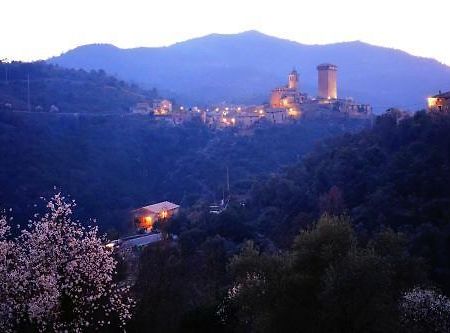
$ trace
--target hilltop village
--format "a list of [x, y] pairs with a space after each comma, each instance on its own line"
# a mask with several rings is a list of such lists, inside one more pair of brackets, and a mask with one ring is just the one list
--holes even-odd
[[318, 76], [318, 91], [316, 97], [311, 97], [300, 89], [298, 72], [294, 69], [288, 76], [287, 85], [274, 88], [270, 93], [267, 103], [259, 105], [227, 105], [213, 106], [209, 108], [202, 108], [198, 107], [186, 108], [184, 106], [174, 107], [171, 101], [166, 99], [149, 102], [140, 102], [131, 108], [132, 113], [138, 114], [151, 115], [156, 118], [176, 124], [180, 124], [195, 117], [199, 117], [206, 126], [218, 128], [235, 126], [241, 128], [249, 128], [264, 122], [274, 124], [288, 124], [296, 121], [301, 118], [312, 118], [323, 115], [347, 116], [354, 118], [368, 118], [373, 114], [371, 105], [357, 103], [350, 98], [338, 98], [337, 71], [337, 66], [332, 64], [321, 64], [317, 66]]
[[[139, 103], [132, 109], [132, 113], [150, 115], [160, 120], [179, 124], [197, 117], [207, 126], [217, 128], [234, 127], [246, 129], [262, 123], [273, 124], [289, 124], [306, 117], [315, 117], [324, 113], [328, 115], [345, 116], [353, 118], [369, 118], [372, 114], [372, 109], [370, 105], [356, 103], [350, 99], [339, 99], [337, 92], [337, 66], [330, 64], [322, 64], [317, 66], [318, 74], [318, 96], [314, 98], [310, 97], [299, 89], [299, 73], [294, 69], [289, 73], [287, 85], [282, 87], [277, 87], [272, 90], [267, 104], [253, 106], [235, 105], [229, 105], [204, 109], [196, 107], [188, 109], [182, 106], [174, 108], [171, 101], [166, 99], [154, 101], [151, 105], [147, 102]], [[158, 225], [178, 214], [180, 206], [172, 202], [164, 201], [136, 209], [131, 212], [136, 235], [112, 241], [107, 247], [126, 249], [134, 247], [139, 248], [162, 240], [163, 236], [158, 229]], [[220, 204], [210, 206], [209, 214], [220, 214], [226, 210], [229, 199], [224, 197]]]

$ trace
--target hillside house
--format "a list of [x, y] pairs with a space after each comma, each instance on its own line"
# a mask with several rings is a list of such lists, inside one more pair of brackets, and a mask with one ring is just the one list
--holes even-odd
[[161, 99], [163, 100], [154, 100], [153, 103], [153, 111], [155, 116], [162, 115], [166, 115], [172, 112], [172, 103], [171, 101], [166, 99]]
[[135, 224], [138, 229], [148, 232], [152, 231], [154, 225], [157, 221], [166, 220], [177, 214], [180, 206], [176, 204], [172, 203], [168, 201], [157, 203], [146, 206], [136, 209], [132, 212]]
[[152, 109], [151, 105], [147, 102], [140, 102], [135, 105], [135, 106], [131, 108], [132, 113], [139, 114], [147, 115], [152, 113]]
[[431, 111], [438, 111], [449, 112], [450, 110], [450, 91], [443, 93], [439, 92], [439, 94], [433, 96], [428, 98], [427, 103], [428, 101], [428, 110]]

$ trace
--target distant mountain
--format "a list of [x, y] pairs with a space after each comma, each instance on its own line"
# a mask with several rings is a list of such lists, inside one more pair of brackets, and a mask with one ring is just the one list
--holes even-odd
[[424, 107], [425, 97], [440, 90], [450, 89], [450, 68], [432, 59], [416, 57], [402, 51], [370, 45], [359, 41], [322, 45], [306, 45], [265, 35], [254, 30], [239, 34], [229, 35], [214, 34], [175, 44], [168, 47], [150, 48], [121, 49], [111, 45], [88, 45], [79, 47], [48, 61], [67, 67], [90, 69], [103, 69], [123, 79], [131, 80], [149, 87], [156, 87], [170, 97], [175, 97], [178, 101], [204, 104], [225, 101], [229, 102], [258, 103], [267, 101], [270, 89], [285, 83], [289, 71], [295, 66], [299, 72], [301, 89], [314, 96], [317, 90], [316, 65], [325, 62], [335, 63], [338, 67], [338, 94], [342, 97], [353, 97], [359, 101], [373, 104], [379, 111], [392, 106], [414, 109]]
[[[128, 112], [130, 107], [139, 101], [150, 100], [156, 97], [156, 90], [144, 90], [135, 85], [131, 85], [112, 76], [106, 74], [103, 70], [91, 71], [69, 69], [43, 62], [25, 63], [20, 62], [6, 63], [0, 62], [0, 72], [2, 76], [0, 80], [0, 110], [7, 109], [22, 111], [28, 110], [45, 112], [50, 110], [68, 113], [121, 113]], [[28, 108], [28, 90], [29, 92], [29, 106]]]

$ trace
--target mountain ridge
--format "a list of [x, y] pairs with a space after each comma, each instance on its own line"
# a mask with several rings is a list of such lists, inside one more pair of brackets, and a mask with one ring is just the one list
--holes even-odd
[[237, 34], [211, 34], [162, 47], [142, 47], [126, 49], [119, 48], [111, 44], [91, 44], [78, 47], [48, 61], [62, 66], [87, 69], [103, 69], [123, 79], [132, 81], [147, 87], [156, 87], [165, 95], [182, 103], [206, 105], [225, 101], [231, 103], [262, 103], [268, 100], [270, 89], [286, 82], [286, 75], [295, 66], [300, 74], [300, 85], [302, 90], [314, 96], [317, 90], [316, 65], [323, 62], [335, 63], [338, 67], [338, 94], [342, 97], [353, 97], [359, 102], [372, 104], [380, 111], [389, 107], [399, 107], [417, 109], [425, 107], [425, 98], [439, 90], [446, 90], [450, 85], [450, 68], [434, 59], [414, 56], [402, 50], [376, 46], [360, 41], [351, 41], [328, 44], [304, 44], [264, 34], [257, 31], [252, 30]]

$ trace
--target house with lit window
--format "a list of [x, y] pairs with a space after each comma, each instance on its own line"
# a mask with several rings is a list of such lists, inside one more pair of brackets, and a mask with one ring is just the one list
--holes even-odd
[[154, 100], [153, 103], [153, 111], [155, 116], [166, 115], [171, 113], [172, 111], [172, 103], [171, 101], [166, 99], [161, 99], [163, 100]]
[[154, 225], [157, 221], [161, 221], [169, 219], [178, 213], [180, 206], [168, 201], [164, 201], [139, 208], [132, 211], [133, 217], [137, 228], [148, 232], [152, 231]]
[[428, 108], [429, 111], [433, 111], [450, 112], [450, 91], [444, 93], [440, 92], [438, 94], [428, 98], [427, 100]]

